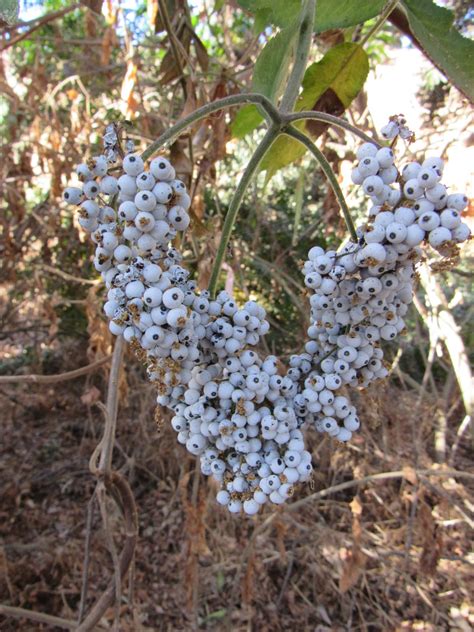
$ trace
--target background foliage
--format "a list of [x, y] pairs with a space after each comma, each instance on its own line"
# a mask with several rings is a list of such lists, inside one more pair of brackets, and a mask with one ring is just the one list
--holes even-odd
[[[417, 303], [410, 314], [410, 336], [392, 353], [393, 375], [389, 382], [356, 396], [365, 418], [364, 429], [352, 446], [335, 446], [313, 437], [316, 490], [382, 471], [405, 471], [400, 479], [353, 489], [280, 515], [266, 530], [258, 522], [231, 520], [208, 501], [208, 482], [201, 481], [163, 420], [158, 434], [152, 416], [154, 394], [130, 356], [122, 381], [116, 464], [130, 479], [139, 505], [141, 534], [131, 591], [123, 596], [121, 629], [207, 629], [310, 630], [466, 629], [474, 615], [469, 609], [469, 529], [473, 525], [471, 488], [466, 480], [417, 478], [413, 468], [450, 467], [468, 471], [471, 446], [467, 418], [471, 394], [460, 390], [447, 349], [433, 334], [438, 307], [425, 299], [429, 290], [452, 315], [465, 346], [472, 349], [471, 246], [453, 271], [440, 273], [434, 288], [420, 284]], [[1, 190], [1, 374], [58, 373], [92, 362], [110, 353], [111, 341], [101, 310], [102, 294], [91, 261], [91, 249], [60, 196], [76, 164], [99, 151], [105, 123], [125, 120], [129, 134], [141, 148], [199, 105], [244, 90], [257, 90], [277, 102], [291, 66], [298, 1], [153, 0], [134, 2], [48, 0], [24, 3], [19, 19], [2, 5], [0, 74]], [[92, 487], [86, 467], [102, 425], [99, 403], [107, 369], [76, 381], [43, 388], [0, 384], [3, 405], [2, 506], [0, 591], [4, 602], [73, 618], [80, 599], [86, 504]], [[318, 0], [311, 60], [296, 107], [343, 115], [369, 133], [374, 133], [367, 79], [412, 46], [422, 47], [442, 74], [428, 74], [416, 97], [425, 118], [415, 152], [434, 144], [445, 157], [455, 147], [471, 148], [469, 97], [473, 99], [473, 50], [469, 3], [452, 2], [453, 13], [429, 0], [400, 2], [383, 27], [377, 22], [387, 2], [344, 1]], [[241, 209], [220, 284], [231, 286], [241, 299], [258, 298], [267, 308], [272, 329], [264, 345], [283, 359], [302, 347], [308, 314], [299, 267], [310, 245], [336, 246], [346, 234], [336, 202], [315, 165], [290, 138], [275, 143]], [[212, 116], [168, 147], [171, 159], [193, 194], [193, 228], [182, 245], [201, 287], [206, 287], [229, 199], [261, 133], [259, 110], [251, 106]], [[331, 161], [357, 218], [366, 210], [349, 186], [348, 173], [356, 146], [353, 139], [321, 124], [302, 123]], [[102, 589], [109, 559], [103, 534], [94, 516], [89, 591]], [[5, 618], [1, 629], [19, 629]], [[107, 626], [117, 613], [109, 612], [102, 623]]]

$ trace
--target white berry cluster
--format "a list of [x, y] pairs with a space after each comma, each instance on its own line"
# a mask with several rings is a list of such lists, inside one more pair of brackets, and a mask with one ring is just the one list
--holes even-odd
[[415, 161], [409, 163], [399, 172], [395, 164], [394, 151], [388, 147], [378, 148], [374, 143], [364, 143], [357, 152], [358, 164], [352, 171], [352, 179], [355, 184], [361, 185], [365, 194], [369, 196], [373, 204], [368, 215], [376, 221], [365, 230], [364, 238], [367, 244], [391, 243], [399, 252], [408, 251], [426, 241], [435, 249], [444, 254], [457, 244], [464, 242], [470, 235], [469, 227], [462, 221], [461, 214], [468, 204], [467, 196], [459, 193], [448, 193], [446, 186], [441, 183], [444, 166], [443, 160], [438, 157], [427, 158], [421, 163]]
[[[311, 455], [305, 448], [303, 429], [309, 425], [342, 441], [348, 441], [360, 425], [356, 410], [345, 394], [346, 387], [365, 386], [386, 375], [381, 344], [394, 338], [406, 328], [403, 319], [413, 295], [414, 265], [421, 255], [419, 244], [435, 229], [421, 228], [418, 219], [429, 213], [438, 217], [443, 228], [443, 211], [428, 199], [428, 187], [416, 199], [389, 186], [399, 179], [391, 150], [367, 143], [359, 149], [355, 181], [359, 180], [374, 202], [368, 224], [358, 229], [359, 243], [349, 242], [336, 252], [313, 246], [304, 265], [305, 283], [311, 293], [311, 324], [304, 352], [291, 356], [288, 370], [281, 370], [276, 356], [260, 357], [256, 347], [269, 328], [264, 308], [252, 300], [240, 307], [231, 295], [221, 291], [214, 300], [207, 290], [199, 291], [182, 264], [182, 254], [171, 244], [178, 232], [188, 229], [190, 197], [171, 164], [163, 156], [151, 159], [148, 170], [139, 155], [129, 151], [118, 168], [111, 165], [122, 152], [115, 129], [108, 128], [105, 140], [106, 155], [94, 158], [76, 169], [83, 186], [66, 188], [63, 198], [78, 207], [79, 222], [96, 244], [94, 264], [102, 276], [109, 293], [104, 308], [112, 334], [123, 336], [146, 366], [149, 377], [158, 389], [157, 403], [173, 411], [172, 424], [179, 442], [200, 459], [202, 472], [221, 484], [216, 499], [232, 513], [256, 514], [265, 503], [281, 504], [291, 495], [295, 484], [308, 480], [312, 472]], [[460, 208], [460, 196], [446, 196], [450, 211]], [[451, 241], [463, 241], [455, 236], [456, 227], [449, 227]], [[438, 171], [443, 167], [439, 160], [428, 168]], [[412, 227], [419, 229], [417, 242]]]
[[293, 484], [309, 479], [312, 469], [310, 454], [305, 449], [293, 400], [298, 391], [294, 369], [290, 369], [285, 377], [278, 375], [276, 358], [270, 356], [262, 360], [256, 351], [252, 350], [269, 328], [264, 308], [249, 300], [241, 309], [227, 292], [222, 292], [212, 301], [207, 291], [197, 292], [195, 283], [188, 279], [189, 273], [180, 264], [182, 257], [170, 244], [179, 230], [185, 230], [189, 224], [189, 197], [183, 183], [175, 178], [175, 170], [165, 158], [154, 158], [147, 172], [140, 156], [132, 153], [125, 156], [122, 167], [124, 173], [117, 177], [108, 173], [110, 165], [104, 155], [76, 168], [83, 187], [68, 187], [64, 193], [65, 200], [78, 206], [79, 224], [90, 233], [96, 246], [94, 265], [103, 277], [108, 293], [104, 309], [112, 333], [123, 337], [146, 363], [149, 377], [158, 387], [158, 403], [173, 410], [172, 426], [190, 453], [200, 456], [202, 471], [222, 484], [217, 500], [232, 512], [256, 513], [264, 502], [283, 503], [291, 493]]

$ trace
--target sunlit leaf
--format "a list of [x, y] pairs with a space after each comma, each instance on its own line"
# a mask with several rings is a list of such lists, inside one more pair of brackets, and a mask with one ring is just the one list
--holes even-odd
[[[252, 82], [252, 91], [262, 94], [275, 103], [282, 94], [294, 54], [297, 31], [297, 21], [296, 20], [286, 28], [282, 30], [269, 40], [258, 57], [255, 65]], [[239, 111], [232, 127], [232, 134], [237, 137], [242, 137], [257, 127], [262, 122], [262, 117], [255, 106], [251, 105], [243, 108]]]
[[[298, 111], [315, 109], [333, 112], [340, 114], [347, 108], [360, 91], [367, 77], [369, 68], [367, 55], [359, 45], [352, 43], [343, 43], [330, 49], [322, 59], [307, 68], [303, 81], [303, 90], [294, 109]], [[262, 163], [262, 169], [267, 171], [267, 182], [276, 171], [301, 157], [307, 151], [300, 143], [288, 137], [280, 137], [272, 146]], [[305, 129], [306, 123], [299, 123], [299, 129]]]
[[247, 105], [239, 110], [231, 126], [231, 130], [233, 137], [242, 138], [254, 129], [262, 122], [263, 118], [255, 105]]
[[432, 61], [462, 93], [474, 102], [474, 42], [460, 34], [453, 25], [454, 14], [450, 10], [440, 7], [430, 0], [404, 0], [403, 3], [407, 11], [410, 26], [414, 34]]

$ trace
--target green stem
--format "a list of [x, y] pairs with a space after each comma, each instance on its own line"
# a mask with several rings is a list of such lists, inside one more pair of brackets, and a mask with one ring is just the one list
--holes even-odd
[[313, 155], [319, 163], [329, 182], [340, 205], [346, 225], [353, 241], [357, 242], [357, 236], [354, 224], [348, 207], [343, 194], [333, 170], [324, 155], [306, 135], [293, 127], [289, 126], [283, 130], [286, 135], [294, 138], [303, 144]]
[[296, 184], [295, 195], [295, 213], [292, 239], [291, 243], [293, 247], [296, 245], [298, 238], [298, 231], [302, 213], [305, 174], [304, 170], [301, 170]]
[[283, 117], [284, 122], [292, 123], [299, 120], [308, 119], [324, 122], [343, 129], [350, 132], [363, 140], [374, 144], [378, 147], [380, 147], [379, 143], [359, 129], [343, 119], [326, 113], [314, 111], [302, 111], [296, 113], [288, 114]]
[[248, 103], [252, 103], [260, 106], [264, 113], [268, 122], [281, 123], [281, 117], [279, 113], [268, 99], [260, 94], [249, 93], [243, 94], [233, 95], [214, 101], [199, 108], [186, 117], [179, 121], [156, 140], [142, 153], [143, 160], [147, 160], [164, 145], [173, 139], [190, 126], [199, 121], [206, 118], [211, 114], [225, 108], [237, 106]]
[[305, 72], [311, 44], [315, 14], [316, 0], [306, 0], [302, 13], [299, 29], [299, 36], [294, 64], [289, 78], [288, 83], [279, 108], [281, 113], [289, 112], [293, 109], [298, 97], [300, 88]]
[[361, 47], [365, 45], [370, 38], [376, 33], [378, 32], [394, 9], [395, 9], [399, 1], [400, 0], [389, 0], [385, 6], [382, 12], [373, 27], [367, 32], [359, 43]]
[[221, 238], [212, 271], [209, 283], [209, 291], [213, 297], [216, 290], [219, 274], [225, 255], [233, 227], [245, 193], [252, 179], [257, 171], [261, 161], [275, 139], [280, 133], [280, 126], [275, 124], [268, 129], [266, 134], [254, 152], [240, 180], [230, 203], [223, 226]]

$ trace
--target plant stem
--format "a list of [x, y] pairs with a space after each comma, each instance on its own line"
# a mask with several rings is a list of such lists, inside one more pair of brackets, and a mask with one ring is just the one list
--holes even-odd
[[324, 122], [343, 129], [350, 132], [363, 140], [374, 144], [380, 148], [381, 146], [378, 142], [366, 134], [365, 133], [342, 118], [321, 112], [313, 111], [303, 111], [289, 114], [283, 116], [283, 121], [291, 123], [299, 120], [308, 119]]
[[346, 225], [353, 241], [357, 242], [357, 236], [354, 224], [350, 212], [339, 184], [332, 168], [324, 155], [306, 135], [293, 127], [289, 126], [282, 131], [286, 134], [302, 143], [313, 155], [319, 163], [329, 182], [340, 205]]
[[248, 103], [252, 103], [260, 106], [263, 111], [268, 122], [281, 124], [281, 117], [279, 113], [269, 100], [262, 95], [253, 93], [233, 95], [214, 101], [199, 108], [186, 117], [179, 121], [156, 140], [142, 153], [143, 160], [147, 160], [165, 144], [177, 136], [188, 127], [201, 120], [206, 118], [211, 114], [225, 108], [237, 106]]
[[288, 83], [279, 108], [281, 113], [289, 112], [293, 109], [299, 94], [299, 90], [305, 73], [308, 58], [311, 44], [315, 14], [316, 0], [306, 0], [302, 13], [299, 29], [299, 36], [294, 64], [289, 78]]
[[266, 134], [254, 152], [240, 180], [230, 203], [223, 226], [221, 238], [211, 274], [209, 285], [210, 296], [214, 296], [221, 266], [224, 260], [227, 247], [233, 227], [245, 193], [260, 164], [265, 154], [275, 139], [280, 133], [280, 126], [274, 124], [268, 129]]
[[399, 0], [389, 0], [385, 6], [382, 12], [373, 27], [367, 32], [359, 43], [360, 47], [364, 46], [367, 42], [374, 34], [378, 32], [394, 9], [395, 9], [397, 4], [398, 4]]
[[305, 174], [303, 170], [301, 170], [296, 184], [295, 195], [295, 213], [292, 239], [291, 243], [293, 247], [296, 245], [298, 238], [298, 231], [302, 213]]
[[111, 470], [112, 456], [115, 440], [115, 434], [118, 406], [118, 390], [120, 371], [124, 346], [124, 340], [122, 336], [118, 336], [115, 342], [109, 379], [106, 409], [106, 423], [101, 444], [101, 450], [99, 466], [99, 470], [104, 473], [109, 473]]

